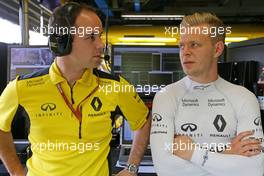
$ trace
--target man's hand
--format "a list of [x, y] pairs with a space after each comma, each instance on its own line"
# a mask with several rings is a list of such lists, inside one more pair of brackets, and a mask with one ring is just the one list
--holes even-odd
[[225, 149], [224, 154], [232, 154], [245, 156], [249, 157], [251, 156], [258, 155], [261, 151], [261, 142], [256, 139], [243, 139], [254, 134], [253, 133], [252, 131], [246, 131], [238, 134], [231, 142], [231, 148], [230, 150], [226, 150]]
[[14, 145], [12, 136], [11, 132], [5, 132], [0, 130], [0, 159], [4, 164], [6, 168], [11, 176], [22, 176], [26, 175], [26, 171], [25, 170], [20, 162], [20, 161], [16, 154], [16, 150]]
[[191, 160], [191, 158], [195, 148], [195, 145], [190, 137], [186, 136], [177, 136], [174, 138], [173, 149], [173, 154], [183, 159], [187, 160]]
[[123, 170], [119, 172], [116, 176], [137, 176], [137, 174], [135, 174], [128, 172], [128, 170], [127, 169], [123, 169]]

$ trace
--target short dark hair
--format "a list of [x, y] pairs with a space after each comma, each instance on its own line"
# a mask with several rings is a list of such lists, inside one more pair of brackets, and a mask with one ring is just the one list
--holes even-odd
[[52, 27], [70, 27], [74, 26], [77, 17], [81, 12], [82, 10], [86, 10], [94, 13], [97, 14], [97, 11], [92, 7], [86, 4], [82, 3], [72, 2], [68, 2], [63, 5], [56, 8], [54, 10], [52, 14], [49, 19], [49, 26]]

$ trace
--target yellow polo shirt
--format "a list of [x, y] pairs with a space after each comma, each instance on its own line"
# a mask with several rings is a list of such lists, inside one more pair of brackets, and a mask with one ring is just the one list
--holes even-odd
[[[55, 63], [53, 63], [50, 68], [28, 75], [20, 77], [9, 83], [0, 98], [0, 129], [7, 132], [11, 130], [11, 124], [15, 114], [19, 106], [28, 114], [30, 122], [30, 129], [29, 138], [33, 155], [27, 162], [28, 172], [28, 176], [34, 175], [35, 176], [69, 176], [67, 175], [102, 176], [109, 175], [107, 158], [110, 148], [109, 144], [111, 140], [112, 120], [109, 118], [120, 112], [128, 121], [132, 129], [135, 130], [140, 129], [146, 121], [148, 110], [133, 88], [121, 77], [115, 77], [106, 73], [96, 70], [86, 70], [80, 80], [79, 79], [71, 89], [67, 82], [63, 77]], [[78, 105], [82, 113], [82, 117], [81, 121], [77, 119], [65, 102], [56, 85], [60, 84], [67, 98], [76, 110]], [[94, 92], [87, 99], [86, 97], [92, 92]]]

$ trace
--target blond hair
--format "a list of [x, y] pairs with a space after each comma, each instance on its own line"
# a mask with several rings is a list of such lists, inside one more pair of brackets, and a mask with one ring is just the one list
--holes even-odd
[[226, 33], [224, 24], [223, 23], [216, 15], [208, 12], [196, 12], [196, 13], [184, 17], [180, 25], [186, 27], [191, 27], [201, 25], [208, 25], [209, 27], [213, 27], [217, 29], [222, 28], [224, 29], [224, 32], [221, 33], [217, 32], [216, 37], [210, 37], [216, 39], [212, 41], [221, 41], [225, 42], [225, 33]]

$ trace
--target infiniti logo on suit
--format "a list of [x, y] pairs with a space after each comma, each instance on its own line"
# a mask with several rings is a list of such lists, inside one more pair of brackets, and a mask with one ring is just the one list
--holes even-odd
[[42, 105], [41, 106], [41, 110], [44, 111], [48, 112], [52, 111], [56, 109], [56, 105], [53, 103], [46, 103]]
[[196, 129], [197, 131], [197, 125], [192, 123], [186, 123], [182, 125], [181, 128], [183, 131], [187, 132], [189, 130], [191, 132], [195, 131]]

